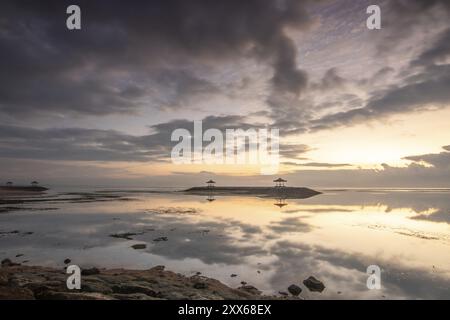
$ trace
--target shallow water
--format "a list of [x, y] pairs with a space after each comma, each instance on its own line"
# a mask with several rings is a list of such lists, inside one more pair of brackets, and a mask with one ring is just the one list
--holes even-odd
[[[322, 190], [325, 194], [302, 200], [284, 200], [228, 196], [212, 198], [182, 195], [175, 192], [155, 193], [146, 190], [113, 190], [109, 192], [92, 194], [93, 190], [81, 190], [90, 194], [80, 195], [57, 190], [35, 198], [46, 201], [11, 205], [19, 209], [0, 213], [0, 259], [7, 258], [30, 265], [41, 265], [63, 267], [66, 257], [82, 267], [94, 266], [98, 267], [144, 269], [163, 264], [169, 269], [188, 275], [198, 272], [217, 279], [233, 287], [238, 287], [243, 280], [268, 294], [283, 291], [291, 284], [299, 284], [303, 289], [301, 296], [310, 299], [403, 299], [450, 299], [450, 189], [390, 189]], [[367, 277], [366, 270], [369, 265], [377, 265], [382, 269], [380, 290], [369, 290], [366, 285]], [[301, 282], [312, 274], [327, 286], [322, 293], [310, 292]], [[148, 248], [136, 251], [131, 245], [145, 243]], [[131, 240], [120, 238], [122, 233], [134, 233]], [[167, 237], [167, 241], [153, 241], [161, 237]]]

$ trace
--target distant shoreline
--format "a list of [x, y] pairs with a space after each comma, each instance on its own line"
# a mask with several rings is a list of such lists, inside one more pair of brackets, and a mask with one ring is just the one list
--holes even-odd
[[0, 189], [1, 192], [9, 192], [13, 193], [22, 192], [41, 192], [46, 191], [49, 189], [44, 187], [38, 186], [2, 186]]
[[212, 195], [231, 196], [242, 195], [246, 196], [251, 195], [261, 197], [270, 197], [290, 199], [303, 199], [312, 197], [321, 194], [321, 192], [311, 189], [303, 187], [232, 187], [193, 187], [186, 190], [180, 191], [187, 194], [198, 195], [206, 195], [204, 196]]

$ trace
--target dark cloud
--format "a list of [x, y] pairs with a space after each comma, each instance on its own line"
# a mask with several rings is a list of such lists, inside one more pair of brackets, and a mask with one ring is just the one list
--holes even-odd
[[152, 159], [167, 158], [167, 149], [161, 147], [161, 143], [156, 143], [158, 139], [158, 135], [137, 137], [110, 130], [100, 130], [73, 128], [47, 129], [34, 129], [22, 127], [8, 126], [0, 126], [1, 156], [5, 158], [39, 159], [58, 160], [89, 161], [148, 161]]
[[437, 40], [432, 47], [421, 53], [417, 59], [413, 61], [412, 65], [427, 65], [439, 63], [446, 62], [446, 59], [450, 57], [450, 28], [441, 34]]
[[[339, 99], [333, 98], [319, 104], [315, 103], [296, 102], [286, 101], [286, 105], [293, 105], [284, 117], [291, 120], [285, 124], [279, 121], [280, 117], [274, 117], [275, 122], [288, 128], [288, 133], [295, 133], [331, 129], [342, 126], [348, 126], [391, 117], [400, 114], [430, 110], [437, 108], [447, 108], [450, 102], [450, 65], [448, 64], [450, 35], [446, 22], [450, 17], [450, 6], [448, 1], [402, 1], [387, 1], [382, 3], [383, 23], [382, 31], [375, 39], [378, 43], [380, 50], [376, 57], [389, 55], [403, 43], [418, 40], [413, 38], [422, 34], [423, 30], [429, 30], [424, 46], [404, 70], [395, 70], [399, 66], [393, 65], [385, 66], [369, 78], [347, 80], [339, 75], [335, 68], [329, 69], [325, 74], [320, 82], [311, 85], [309, 89], [318, 90], [322, 93], [331, 90], [337, 90], [341, 92]], [[354, 84], [367, 91], [369, 96], [365, 101], [357, 97], [350, 102], [344, 100], [345, 84]], [[398, 71], [396, 82], [390, 83], [381, 90], [372, 88], [376, 84], [380, 84], [393, 74]], [[311, 110], [329, 110], [334, 107], [338, 108], [318, 117], [313, 116]], [[445, 31], [437, 35], [437, 31], [447, 26]], [[296, 124], [291, 118], [298, 119]]]
[[[234, 0], [217, 3], [205, 0], [195, 0], [188, 3], [180, 0], [156, 1], [141, 1], [131, 4], [120, 1], [77, 1], [82, 10], [82, 31], [71, 32], [65, 28], [66, 10], [71, 1], [25, 1], [2, 1], [0, 13], [0, 110], [6, 114], [20, 116], [43, 114], [79, 114], [98, 115], [135, 112], [139, 108], [147, 105], [155, 93], [149, 88], [153, 81], [168, 85], [168, 96], [155, 101], [165, 106], [179, 106], [191, 94], [210, 92], [215, 86], [204, 79], [186, 73], [185, 66], [197, 62], [205, 64], [243, 57], [251, 57], [274, 67], [273, 91], [298, 92], [304, 85], [307, 76], [296, 68], [296, 46], [285, 34], [285, 28], [303, 28], [309, 24], [310, 18], [304, 6], [307, 1], [286, 1], [253, 0], [243, 2]], [[173, 68], [182, 69], [181, 73], [173, 74]], [[162, 70], [170, 66], [166, 75]]]
[[327, 168], [346, 167], [351, 166], [351, 164], [347, 164], [331, 163], [311, 162], [305, 163], [287, 162], [283, 162], [283, 164], [292, 166], [307, 167], [314, 167]]
[[[161, 123], [149, 127], [150, 133], [146, 135], [136, 136], [113, 130], [107, 130], [76, 128], [62, 128], [38, 129], [15, 126], [0, 125], [0, 155], [4, 158], [39, 159], [56, 160], [91, 161], [170, 161], [172, 147], [178, 142], [171, 142], [172, 132], [177, 129], [185, 129], [194, 134], [194, 122], [187, 120], [174, 120], [165, 123]], [[255, 127], [255, 123], [250, 123], [245, 116], [208, 116], [202, 120], [203, 132], [212, 127], [225, 133], [227, 129], [241, 129], [245, 130]], [[307, 146], [300, 146], [282, 147], [283, 151], [288, 154], [305, 152]]]
[[[409, 156], [404, 158], [404, 159], [416, 162], [424, 162], [436, 168], [441, 169], [450, 169], [450, 152], [442, 152], [438, 154], [428, 154], [413, 156]], [[443, 147], [446, 151], [450, 151], [448, 146], [444, 147]]]
[[297, 145], [289, 144], [283, 144], [279, 146], [279, 150], [280, 156], [282, 156], [288, 158], [302, 160], [306, 158], [299, 156], [306, 153], [312, 149], [308, 146], [304, 144], [295, 144]]
[[336, 68], [332, 68], [328, 70], [327, 70], [320, 82], [320, 83], [312, 85], [312, 88], [321, 91], [325, 91], [342, 88], [347, 82], [347, 80], [339, 75], [337, 70]]
[[310, 122], [311, 126], [311, 130], [318, 130], [327, 129], [340, 126], [351, 125], [372, 120], [385, 118], [393, 115], [418, 111], [429, 110], [434, 107], [438, 107], [442, 108], [447, 107], [450, 101], [450, 65], [445, 66], [433, 66], [423, 73], [409, 77], [405, 80], [403, 85], [394, 86], [382, 92], [376, 93], [367, 103], [364, 107], [349, 110], [328, 115]]
[[389, 30], [389, 32], [384, 32], [379, 39], [378, 46], [378, 53], [381, 55], [389, 54], [394, 49], [398, 47], [399, 43], [409, 41], [411, 36], [418, 32], [425, 30], [431, 30], [443, 22], [446, 18], [450, 17], [450, 3], [446, 0], [412, 0], [408, 1], [398, 0], [390, 0], [385, 2], [381, 5], [382, 13], [382, 25], [384, 30]]

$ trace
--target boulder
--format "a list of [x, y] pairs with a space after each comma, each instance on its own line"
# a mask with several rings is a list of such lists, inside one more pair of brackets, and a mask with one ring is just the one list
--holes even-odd
[[35, 299], [34, 295], [32, 291], [26, 288], [14, 287], [0, 287], [0, 300], [33, 300]]
[[242, 290], [254, 295], [260, 295], [262, 292], [255, 287], [250, 285], [244, 285], [240, 287], [237, 289]]
[[97, 268], [94, 267], [89, 269], [84, 269], [81, 271], [81, 275], [84, 276], [96, 275], [100, 273], [100, 270]]
[[196, 289], [207, 289], [208, 287], [208, 285], [204, 282], [198, 282], [194, 283], [193, 287]]
[[136, 245], [132, 245], [131, 247], [136, 250], [142, 249], [146, 249], [146, 244], [134, 244]]
[[120, 285], [116, 285], [112, 287], [112, 289], [114, 293], [123, 294], [143, 294], [152, 297], [157, 297], [160, 295], [159, 294], [150, 288], [147, 287], [142, 285], [136, 284], [122, 284]]
[[1, 266], [3, 267], [7, 267], [18, 266], [21, 264], [14, 263], [9, 259], [5, 259], [1, 261]]
[[159, 265], [157, 266], [156, 266], [150, 269], [150, 271], [156, 271], [161, 272], [165, 270], [165, 266], [163, 265]]
[[312, 292], [321, 292], [325, 289], [325, 285], [320, 281], [314, 277], [312, 276], [309, 277], [309, 278], [303, 281], [303, 284]]
[[302, 291], [302, 289], [298, 286], [294, 284], [293, 284], [288, 287], [289, 294], [290, 293], [294, 296], [298, 296]]

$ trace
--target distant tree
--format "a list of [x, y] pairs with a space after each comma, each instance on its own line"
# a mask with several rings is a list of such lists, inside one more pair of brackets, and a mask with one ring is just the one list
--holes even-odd
[[10, 181], [9, 181], [5, 184], [8, 186], [12, 186], [14, 184]]
[[34, 187], [38, 186], [39, 183], [37, 181], [33, 181], [32, 183], [31, 181], [31, 185]]

